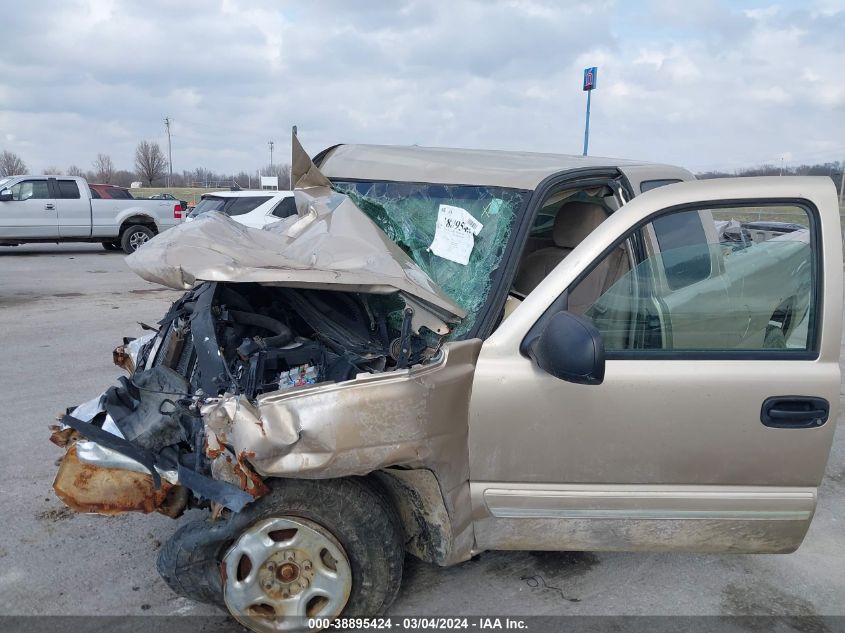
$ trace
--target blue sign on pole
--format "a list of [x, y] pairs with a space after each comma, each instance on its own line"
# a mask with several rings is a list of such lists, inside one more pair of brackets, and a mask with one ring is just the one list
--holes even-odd
[[589, 135], [590, 111], [591, 92], [596, 88], [597, 72], [597, 67], [592, 67], [584, 69], [583, 90], [588, 92], [587, 100], [585, 128], [583, 152], [583, 156], [587, 156], [588, 151]]
[[592, 67], [584, 69], [583, 91], [589, 91], [594, 90], [596, 86], [597, 74], [597, 67]]

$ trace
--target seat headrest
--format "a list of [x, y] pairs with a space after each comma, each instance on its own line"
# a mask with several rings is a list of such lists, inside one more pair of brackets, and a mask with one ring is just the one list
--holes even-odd
[[582, 241], [607, 218], [607, 214], [603, 208], [597, 204], [580, 201], [569, 201], [560, 206], [553, 227], [553, 239], [556, 247], [573, 249]]

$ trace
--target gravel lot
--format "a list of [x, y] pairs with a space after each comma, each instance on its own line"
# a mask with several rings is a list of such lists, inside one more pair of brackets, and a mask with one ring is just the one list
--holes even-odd
[[[50, 488], [60, 450], [49, 442], [47, 426], [64, 407], [97, 395], [120, 374], [111, 361], [111, 351], [123, 335], [138, 335], [137, 321], [155, 322], [179, 294], [147, 283], [129, 272], [120, 253], [107, 253], [97, 245], [0, 247], [0, 385], [4, 397], [0, 428], [4, 440], [0, 446], [0, 492], [6, 508], [0, 545], [0, 614], [217, 614], [214, 608], [174, 596], [155, 571], [155, 550], [176, 528], [177, 522], [159, 515], [131, 515], [109, 518], [75, 514], [65, 509]], [[408, 558], [402, 592], [392, 611], [396, 614], [454, 615], [605, 614], [698, 614], [845, 615], [845, 466], [845, 440], [840, 427], [822, 489], [818, 512], [804, 544], [796, 554], [741, 556], [663, 554], [494, 552], [445, 571]]]

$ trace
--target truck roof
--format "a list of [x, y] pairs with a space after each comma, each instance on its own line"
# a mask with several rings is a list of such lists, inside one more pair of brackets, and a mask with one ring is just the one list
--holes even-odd
[[548, 177], [563, 171], [589, 167], [617, 167], [624, 171], [636, 172], [637, 180], [676, 178], [680, 180], [692, 180], [692, 174], [687, 170], [676, 166], [626, 159], [502, 150], [487, 150], [409, 146], [342, 144], [328, 148], [315, 157], [314, 162], [328, 179], [353, 179], [495, 186], [532, 190]]

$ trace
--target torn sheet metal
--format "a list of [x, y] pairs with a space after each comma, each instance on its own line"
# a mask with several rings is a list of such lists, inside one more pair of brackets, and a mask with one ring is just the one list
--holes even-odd
[[390, 466], [405, 466], [430, 469], [436, 475], [452, 521], [454, 542], [461, 545], [449, 554], [450, 560], [461, 560], [469, 555], [472, 543], [469, 503], [464, 502], [468, 493], [467, 413], [475, 362], [480, 349], [480, 340], [450, 343], [443, 347], [443, 358], [408, 370], [377, 374], [359, 374], [355, 379], [341, 383], [308, 387], [260, 396], [254, 405], [243, 397], [227, 396], [213, 400], [201, 408], [208, 438], [214, 436], [218, 445], [230, 445], [237, 455], [244, 455], [259, 474], [274, 477], [331, 478], [366, 474]]
[[331, 181], [319, 170], [303, 147], [294, 132], [292, 136], [292, 154], [291, 173], [292, 181], [296, 189], [307, 189], [324, 187], [330, 189], [332, 185]]
[[[121, 377], [119, 386], [112, 387], [100, 396], [77, 407], [62, 418], [63, 426], [54, 428], [53, 442], [69, 448], [53, 488], [74, 509], [110, 514], [128, 511], [151, 511], [161, 503], [172, 485], [177, 483], [191, 490], [197, 498], [208, 500], [237, 512], [253, 499], [266, 493], [266, 487], [242, 456], [237, 455], [225, 478], [208, 476], [201, 452], [204, 428], [196, 412], [190, 409], [190, 399], [185, 400], [189, 386], [184, 378], [168, 367], [158, 366], [134, 374], [131, 379]], [[170, 503], [169, 511], [179, 512], [178, 504]], [[134, 496], [126, 492], [131, 485], [138, 494]]]
[[385, 294], [400, 292], [414, 297], [440, 320], [454, 322], [465, 316], [465, 312], [444, 293], [400, 247], [393, 243], [346, 195], [323, 189], [317, 198], [304, 191], [295, 192], [299, 214], [259, 230], [247, 227], [218, 212], [208, 212], [193, 222], [182, 224], [161, 234], [126, 259], [129, 266], [144, 279], [178, 289], [190, 289], [199, 281], [255, 282], [274, 285]]

